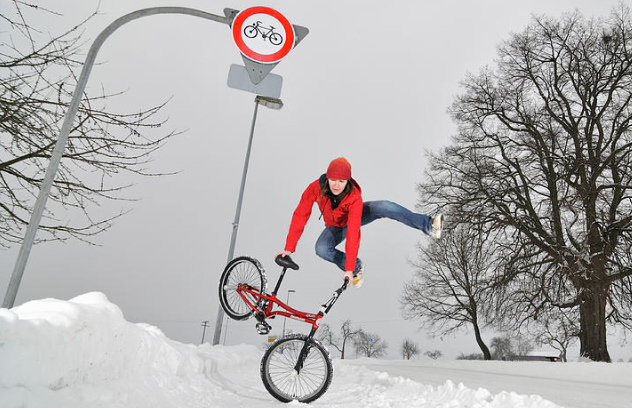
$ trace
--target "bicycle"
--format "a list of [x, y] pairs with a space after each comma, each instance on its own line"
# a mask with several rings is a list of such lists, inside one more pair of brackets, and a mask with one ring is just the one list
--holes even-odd
[[243, 31], [244, 35], [249, 38], [256, 38], [260, 33], [264, 41], [267, 38], [269, 38], [270, 43], [274, 45], [279, 45], [283, 42], [283, 38], [281, 34], [274, 32], [275, 26], [269, 26], [269, 28], [262, 29], [261, 27], [262, 21], [257, 21], [252, 24], [245, 27]]
[[294, 400], [305, 403], [313, 401], [322, 396], [327, 390], [333, 378], [333, 366], [328, 350], [314, 336], [319, 326], [319, 320], [328, 313], [348, 284], [348, 279], [335, 291], [330, 299], [322, 305], [317, 313], [308, 313], [296, 310], [279, 300], [277, 294], [287, 269], [298, 270], [299, 266], [288, 256], [283, 257], [279, 255], [274, 261], [283, 268], [274, 289], [271, 294], [266, 293], [267, 278], [264, 270], [258, 260], [248, 257], [238, 257], [229, 262], [224, 270], [220, 279], [219, 292], [220, 303], [228, 316], [236, 320], [245, 320], [253, 316], [257, 319], [256, 328], [259, 334], [269, 334], [271, 327], [266, 320], [281, 316], [303, 321], [312, 325], [309, 335], [299, 334], [284, 335], [270, 346], [263, 355], [260, 367], [262, 381], [270, 394], [282, 402], [290, 402]]

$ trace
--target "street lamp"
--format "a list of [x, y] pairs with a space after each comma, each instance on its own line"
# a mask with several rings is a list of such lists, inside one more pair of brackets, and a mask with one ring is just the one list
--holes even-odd
[[[288, 290], [286, 304], [289, 304], [289, 299], [290, 293], [295, 293], [295, 290], [290, 290], [292, 289]], [[284, 319], [282, 335], [283, 337], [285, 334], [285, 329], [287, 317], [284, 318]]]
[[281, 99], [274, 98], [260, 95], [257, 95], [255, 99], [256, 103], [274, 110], [279, 110], [283, 107], [283, 103]]
[[[271, 109], [278, 110], [283, 107], [283, 103], [280, 99], [258, 95], [255, 98], [255, 106], [247, 149], [244, 164], [240, 189], [236, 209], [228, 256], [227, 262], [230, 262], [233, 258], [242, 205], [246, 179], [254, 132], [258, 109], [259, 105], [267, 107]], [[213, 345], [219, 344], [224, 316], [223, 308], [219, 304], [214, 335]]]

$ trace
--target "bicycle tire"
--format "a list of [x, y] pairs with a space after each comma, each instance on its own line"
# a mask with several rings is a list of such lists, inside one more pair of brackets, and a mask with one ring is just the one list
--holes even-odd
[[[283, 402], [290, 402], [294, 400], [305, 403], [311, 402], [322, 396], [327, 390], [333, 378], [333, 365], [328, 351], [319, 341], [312, 339], [303, 334], [294, 334], [283, 337], [272, 344], [265, 353], [262, 359], [260, 368], [262, 381], [270, 394], [277, 399]], [[297, 360], [305, 342], [309, 342], [310, 348], [301, 370], [297, 375], [294, 369]]]
[[276, 33], [272, 33], [269, 37], [270, 43], [274, 45], [279, 45], [283, 42], [283, 38], [280, 34]]
[[258, 30], [255, 24], [247, 26], [243, 29], [243, 33], [244, 33], [246, 37], [251, 38], [255, 38], [258, 34]]
[[[221, 306], [229, 317], [236, 320], [245, 320], [252, 316], [254, 311], [243, 299], [236, 290], [238, 284], [246, 284], [262, 293], [265, 293], [267, 281], [265, 273], [260, 263], [255, 259], [243, 256], [234, 259], [228, 263], [223, 272], [220, 279], [219, 290], [219, 295]], [[250, 296], [250, 300], [258, 309], [261, 305], [261, 298], [258, 302], [254, 297]]]

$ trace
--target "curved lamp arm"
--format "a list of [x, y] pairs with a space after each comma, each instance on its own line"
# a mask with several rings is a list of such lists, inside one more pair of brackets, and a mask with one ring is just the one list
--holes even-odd
[[14, 268], [3, 302], [2, 308], [9, 308], [13, 307], [17, 293], [42, 215], [69, 136], [70, 131], [78, 109], [89, 76], [100, 48], [107, 38], [122, 25], [142, 17], [161, 14], [181, 14], [194, 16], [230, 25], [233, 17], [225, 17], [216, 15], [199, 10], [182, 7], [155, 7], [135, 11], [119, 18], [106, 27], [96, 38], [89, 50], [63, 122], [60, 135], [56, 143], [39, 192]]

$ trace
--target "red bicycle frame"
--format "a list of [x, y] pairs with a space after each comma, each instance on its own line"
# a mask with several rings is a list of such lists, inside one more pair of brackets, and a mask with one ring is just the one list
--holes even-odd
[[[282, 316], [296, 320], [303, 321], [311, 325], [315, 330], [319, 327], [318, 322], [324, 315], [324, 313], [318, 313], [316, 314], [303, 312], [295, 309], [284, 303], [278, 299], [275, 293], [269, 294], [259, 292], [256, 288], [252, 288], [244, 284], [239, 284], [237, 288], [237, 292], [248, 305], [252, 308], [255, 313], [260, 312], [263, 314], [263, 319], [272, 318], [276, 316]], [[262, 310], [258, 310], [257, 304], [261, 304], [264, 306]], [[273, 310], [275, 304], [281, 309]]]
[[[342, 286], [335, 291], [332, 297], [326, 303], [322, 305], [318, 313], [308, 313], [297, 310], [279, 300], [276, 296], [289, 265], [292, 265], [293, 269], [298, 269], [298, 266], [287, 256], [286, 264], [278, 255], [276, 261], [283, 268], [272, 294], [262, 293], [258, 289], [246, 284], [239, 284], [236, 291], [243, 300], [253, 311], [257, 320], [270, 328], [265, 321], [265, 319], [280, 316], [306, 322], [312, 326], [310, 338], [319, 327], [318, 321], [327, 314], [340, 295], [346, 288], [348, 283], [348, 279], [345, 280]], [[273, 310], [275, 304], [279, 309]], [[261, 310], [258, 308], [261, 304]]]

